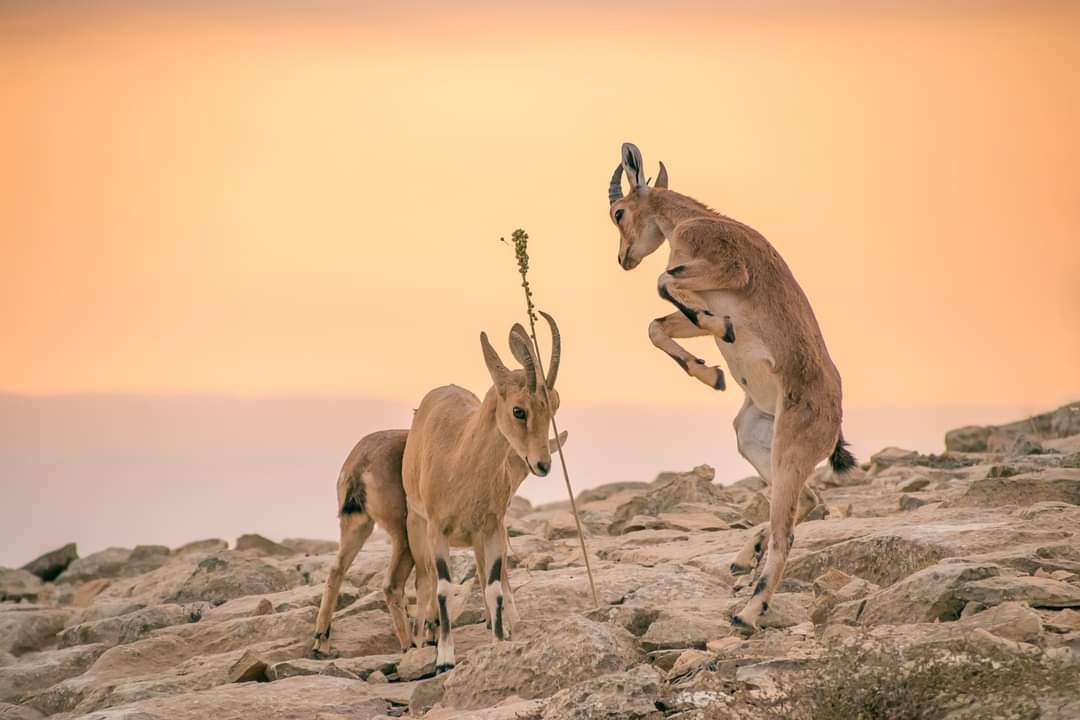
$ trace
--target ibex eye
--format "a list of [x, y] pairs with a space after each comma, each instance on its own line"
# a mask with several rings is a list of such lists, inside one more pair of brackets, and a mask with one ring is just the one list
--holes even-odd
[[516, 419], [521, 420], [525, 420], [527, 416], [526, 412], [522, 408], [515, 406], [512, 410], [513, 415]]
[[616, 210], [614, 214], [614, 218], [616, 223], [620, 223], [622, 218], [624, 214], [624, 210], [620, 208]]

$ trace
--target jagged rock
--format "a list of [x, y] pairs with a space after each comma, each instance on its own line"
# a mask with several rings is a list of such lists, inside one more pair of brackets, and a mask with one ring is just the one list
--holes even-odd
[[627, 631], [609, 624], [593, 622], [579, 616], [572, 616], [551, 626], [544, 634], [529, 641], [511, 641], [494, 643], [480, 647], [468, 654], [445, 678], [443, 705], [464, 710], [487, 707], [511, 695], [527, 699], [548, 697], [569, 684], [608, 673], [622, 671], [642, 661], [643, 656], [633, 636]]
[[89, 607], [93, 603], [97, 596], [109, 587], [112, 583], [112, 579], [102, 578], [98, 578], [80, 584], [71, 594], [70, 604], [74, 607], [81, 608]]
[[950, 552], [938, 543], [936, 537], [929, 532], [925, 540], [917, 535], [883, 533], [864, 536], [829, 545], [823, 548], [792, 559], [785, 571], [785, 577], [811, 581], [832, 567], [856, 576], [862, 577], [883, 586], [889, 585], [948, 556]]
[[650, 482], [624, 481], [603, 484], [583, 491], [575, 498], [579, 506], [607, 499], [614, 495], [630, 494], [643, 494], [651, 488]]
[[707, 465], [702, 465], [687, 473], [665, 474], [657, 478], [652, 487], [646, 494], [632, 498], [618, 507], [614, 512], [609, 532], [614, 535], [622, 534], [622, 525], [635, 516], [654, 516], [671, 510], [680, 504], [689, 503], [708, 505], [729, 504], [735, 499], [730, 492], [712, 482], [715, 475], [714, 469]]
[[199, 556], [214, 555], [222, 552], [228, 550], [228, 543], [221, 539], [214, 538], [190, 542], [177, 548], [172, 551], [172, 556]]
[[750, 500], [742, 507], [742, 516], [751, 526], [769, 521], [770, 509], [770, 501], [762, 492], [755, 492], [750, 496]]
[[910, 495], [904, 494], [899, 498], [899, 507], [901, 511], [910, 512], [928, 504], [930, 501]]
[[945, 447], [948, 452], [987, 452], [991, 428], [978, 426], [966, 426], [961, 428], [949, 431], [945, 434]]
[[556, 693], [545, 703], [542, 716], [546, 720], [560, 720], [564, 718], [588, 718], [592, 720], [660, 720], [665, 714], [657, 708], [657, 700], [664, 695], [662, 678], [654, 667], [647, 665], [639, 665], [627, 671], [605, 675], [578, 683]]
[[1080, 469], [1062, 468], [1049, 468], [1044, 470], [1007, 477], [987, 477], [974, 481], [962, 497], [953, 502], [954, 507], [990, 507], [1004, 505], [1028, 505], [1038, 502], [1063, 502], [1080, 506]]
[[673, 649], [704, 649], [708, 640], [730, 632], [730, 619], [724, 615], [729, 601], [725, 601], [721, 606], [711, 608], [661, 608], [656, 618], [641, 637], [642, 647], [648, 652]]
[[133, 642], [145, 637], [157, 629], [191, 622], [193, 608], [172, 604], [165, 604], [142, 609], [126, 614], [82, 623], [66, 628], [59, 633], [58, 639], [61, 647], [99, 643], [106, 647]]
[[1026, 419], [998, 426], [969, 426], [948, 432], [945, 438], [946, 449], [950, 451], [967, 452], [1004, 452], [1013, 444], [1018, 436], [1027, 435], [1036, 440], [1042, 440], [1062, 438], [1080, 434], [1080, 402], [1076, 402], [1061, 407], [1053, 411], [1033, 416]]
[[1080, 607], [1080, 588], [1051, 578], [1027, 576], [997, 576], [964, 583], [957, 593], [958, 597], [969, 602], [978, 602], [990, 607], [1009, 601], [1022, 601], [1033, 607], [1048, 608], [1073, 608]]
[[317, 539], [297, 538], [286, 538], [281, 541], [281, 545], [285, 547], [300, 553], [311, 555], [335, 554], [338, 550], [339, 544], [337, 541]]
[[389, 709], [388, 703], [373, 694], [366, 683], [340, 678], [314, 676], [291, 678], [269, 684], [251, 683], [227, 685], [206, 690], [144, 700], [79, 716], [76, 720], [192, 720], [249, 720], [253, 718], [314, 718], [319, 713], [335, 713], [349, 720], [367, 720]]
[[919, 457], [919, 452], [908, 450], [896, 447], [888, 447], [871, 456], [870, 461], [871, 467], [869, 473], [876, 474], [883, 470], [898, 464], [907, 464]]
[[858, 621], [864, 625], [895, 624], [954, 620], [958, 618], [966, 603], [972, 599], [961, 594], [961, 588], [972, 582], [998, 575], [1002, 571], [997, 565], [966, 563], [941, 563], [914, 573], [865, 599]]
[[53, 581], [73, 562], [78, 558], [76, 543], [69, 543], [59, 548], [48, 552], [29, 562], [21, 568], [35, 575], [45, 581]]
[[122, 572], [123, 575], [138, 575], [158, 569], [169, 560], [171, 553], [168, 547], [161, 545], [136, 545], [129, 556], [127, 565]]
[[63, 628], [72, 615], [71, 610], [19, 604], [15, 605], [0, 606], [0, 652], [5, 652], [17, 656], [32, 651], [43, 650], [55, 646], [57, 633]]
[[59, 583], [80, 583], [99, 578], [114, 578], [120, 576], [126, 565], [132, 553], [131, 549], [116, 547], [111, 547], [75, 560], [55, 579]]
[[297, 554], [298, 550], [270, 540], [258, 534], [245, 534], [236, 539], [235, 548], [236, 552], [246, 552], [263, 556], [289, 556]]
[[261, 681], [267, 681], [266, 673], [268, 666], [268, 662], [257, 654], [246, 650], [241, 657], [229, 668], [228, 677], [230, 683]]
[[83, 647], [46, 651], [29, 656], [23, 661], [9, 667], [0, 668], [0, 701], [11, 702], [22, 700], [35, 692], [82, 673], [105, 651], [105, 645], [88, 645]]
[[397, 666], [397, 673], [400, 679], [404, 681], [416, 680], [435, 675], [435, 669], [437, 649], [434, 645], [421, 648], [413, 648], [404, 654]]
[[33, 708], [25, 705], [16, 705], [0, 702], [0, 720], [39, 720], [46, 717]]
[[304, 675], [324, 675], [357, 679], [375, 683], [387, 681], [386, 674], [394, 673], [401, 656], [397, 655], [372, 655], [353, 658], [340, 658], [333, 660], [317, 660], [306, 658], [296, 658], [275, 662], [267, 668], [266, 674], [267, 680], [274, 681]]
[[36, 602], [42, 590], [42, 580], [36, 575], [24, 569], [13, 569], [0, 567], [0, 602]]
[[897, 491], [904, 493], [917, 492], [922, 490], [929, 486], [930, 482], [929, 478], [920, 476], [905, 481], [897, 486]]
[[1039, 615], [1029, 607], [1021, 603], [1008, 601], [961, 619], [957, 624], [959, 628], [980, 628], [1012, 641], [1031, 643], [1038, 641], [1043, 632], [1043, 626]]
[[258, 558], [249, 557], [235, 553], [223, 553], [205, 559], [198, 563], [196, 570], [177, 590], [173, 598], [178, 603], [205, 601], [213, 605], [223, 603], [228, 600], [244, 596], [279, 592], [288, 589], [291, 584], [287, 575], [278, 567]]
[[786, 628], [805, 623], [810, 621], [811, 608], [814, 601], [813, 596], [807, 593], [776, 593], [769, 603], [767, 611], [760, 616], [758, 624], [762, 628]]

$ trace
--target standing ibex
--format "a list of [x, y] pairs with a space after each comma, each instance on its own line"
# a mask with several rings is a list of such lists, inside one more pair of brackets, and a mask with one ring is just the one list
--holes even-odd
[[340, 521], [340, 543], [336, 561], [328, 575], [316, 623], [315, 638], [312, 654], [316, 657], [330, 655], [331, 620], [344, 575], [377, 523], [388, 533], [392, 544], [392, 553], [383, 584], [385, 600], [403, 652], [411, 646], [412, 640], [404, 599], [404, 587], [414, 563], [407, 539], [407, 505], [402, 483], [402, 461], [408, 430], [386, 430], [367, 435], [358, 442], [344, 463], [337, 484], [337, 504]]
[[[713, 335], [730, 371], [747, 396], [734, 422], [739, 451], [772, 487], [767, 560], [749, 602], [731, 621], [744, 632], [754, 632], [757, 620], [780, 583], [791, 545], [800, 497], [807, 479], [818, 462], [827, 457], [836, 472], [844, 472], [856, 464], [841, 435], [841, 378], [828, 353], [811, 305], [784, 261], [765, 237], [746, 225], [715, 212], [698, 201], [668, 189], [668, 174], [662, 162], [655, 186], [649, 188], [639, 148], [627, 142], [609, 185], [610, 217], [620, 231], [619, 265], [629, 271], [667, 240], [671, 249], [667, 268], [658, 281], [659, 295], [674, 304], [678, 311], [650, 322], [649, 336], [654, 345], [672, 357], [688, 374], [714, 389], [726, 388], [722, 369], [708, 366], [672, 339]], [[730, 567], [733, 574], [746, 574], [760, 560], [767, 528], [758, 528]], [[625, 171], [632, 190], [624, 197], [620, 182]]]
[[[474, 548], [478, 581], [486, 582], [485, 605], [494, 636], [499, 640], [509, 637], [514, 611], [507, 570], [504, 517], [513, 494], [530, 472], [545, 477], [551, 468], [551, 454], [559, 443], [547, 440], [551, 417], [558, 408], [560, 398], [554, 387], [560, 363], [561, 344], [558, 329], [553, 318], [542, 312], [552, 331], [552, 353], [546, 379], [540, 375], [532, 343], [523, 328], [516, 323], [508, 336], [511, 350], [524, 369], [511, 371], [503, 363], [483, 332], [480, 337], [484, 359], [493, 383], [482, 402], [470, 391], [451, 384], [428, 392], [416, 411], [404, 452], [403, 479], [408, 505], [409, 533], [417, 564], [417, 632], [428, 632], [437, 611], [439, 630], [436, 670], [440, 673], [453, 667], [455, 660], [448, 607], [450, 546]], [[504, 597], [510, 611], [504, 617]]]

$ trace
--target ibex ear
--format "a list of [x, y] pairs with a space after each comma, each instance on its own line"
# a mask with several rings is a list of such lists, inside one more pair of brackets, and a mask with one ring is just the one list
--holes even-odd
[[481, 332], [480, 339], [485, 363], [494, 384], [501, 391], [505, 384], [510, 371], [503, 363], [498, 354], [492, 346], [485, 332]]
[[624, 143], [622, 147], [622, 162], [624, 170], [632, 187], [636, 189], [647, 187], [647, 179], [644, 173], [642, 157], [638, 148], [631, 143]]
[[668, 175], [665, 164], [661, 161], [659, 164], [659, 173], [655, 183], [655, 187], [666, 189], [668, 188]]
[[557, 440], [555, 439], [549, 439], [548, 443], [549, 447], [549, 452], [553, 453], [559, 450], [565, 443], [568, 437], [568, 431], [562, 431], [559, 435]]

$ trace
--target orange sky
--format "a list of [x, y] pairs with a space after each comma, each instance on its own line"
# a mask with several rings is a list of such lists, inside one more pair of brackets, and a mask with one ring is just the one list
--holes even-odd
[[413, 401], [433, 386], [452, 381], [480, 390], [487, 384], [477, 339], [481, 328], [501, 337], [522, 311], [512, 252], [496, 241], [520, 225], [532, 234], [533, 284], [540, 305], [557, 315], [566, 337], [561, 385], [564, 402], [739, 406], [739, 393], [711, 394], [681, 374], [646, 338], [648, 320], [670, 309], [654, 295], [661, 253], [628, 275], [616, 265], [617, 234], [607, 218], [606, 186], [622, 140], [637, 142], [651, 170], [663, 158], [674, 187], [760, 229], [784, 255], [811, 299], [844, 382], [848, 406], [1030, 403], [1035, 410], [1080, 396], [1080, 83], [1080, 9], [1051, 3], [952, 3], [940, 14], [927, 4], [817, 3], [767, 3], [768, 13], [748, 5], [604, 3], [589, 12], [565, 2], [525, 11], [482, 3], [447, 15], [440, 4], [413, 2], [398, 10], [345, 9], [341, 3], [278, 3], [273, 14], [236, 2], [136, 13], [126, 5], [102, 3], [94, 16], [63, 2], [31, 17], [6, 2], [0, 12], [0, 391], [38, 394], [68, 392], [184, 392], [357, 394]]

